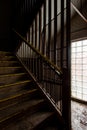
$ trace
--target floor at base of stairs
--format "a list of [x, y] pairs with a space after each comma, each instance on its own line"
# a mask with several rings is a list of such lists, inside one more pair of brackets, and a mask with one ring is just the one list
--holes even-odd
[[79, 103], [78, 103], [74, 101], [72, 101], [71, 104], [71, 109], [72, 107], [71, 111], [71, 115], [72, 119], [71, 117], [72, 125], [72, 130], [87, 130], [87, 105], [86, 105]]

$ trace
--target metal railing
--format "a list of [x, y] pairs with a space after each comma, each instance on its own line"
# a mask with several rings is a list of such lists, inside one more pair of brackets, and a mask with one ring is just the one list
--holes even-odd
[[20, 58], [22, 62], [29, 70], [37, 80], [41, 86], [41, 88], [42, 88], [44, 92], [52, 102], [60, 113], [62, 112], [62, 80], [61, 75], [62, 77], [62, 72], [60, 68], [59, 68], [46, 57], [43, 55], [30, 44], [28, 43], [26, 39], [19, 34], [19, 33], [14, 30], [14, 31], [17, 35], [21, 41], [21, 43], [19, 47], [16, 51], [16, 55]]

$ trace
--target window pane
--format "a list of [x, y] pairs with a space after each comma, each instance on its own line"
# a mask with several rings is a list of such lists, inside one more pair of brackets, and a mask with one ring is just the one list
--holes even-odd
[[71, 87], [72, 91], [71, 92], [73, 93], [71, 93], [73, 97], [83, 100], [87, 101], [87, 40], [83, 40], [81, 41], [73, 42], [71, 46]]

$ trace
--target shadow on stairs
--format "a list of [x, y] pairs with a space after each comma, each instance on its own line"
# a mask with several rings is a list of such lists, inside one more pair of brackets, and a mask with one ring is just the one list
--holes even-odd
[[64, 130], [64, 129], [63, 125], [60, 125], [57, 115], [57, 112], [52, 108], [51, 104], [47, 100], [43, 94], [38, 88], [38, 87], [35, 82], [26, 72], [22, 66], [18, 61], [17, 59], [12, 53], [8, 52], [0, 52], [0, 130]]

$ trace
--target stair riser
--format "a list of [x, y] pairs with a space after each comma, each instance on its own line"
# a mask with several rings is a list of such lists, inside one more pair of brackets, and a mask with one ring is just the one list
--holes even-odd
[[0, 57], [0, 61], [7, 61], [14, 60], [15, 62], [16, 58], [15, 57], [7, 56], [2, 57], [4, 56]]
[[2, 67], [4, 68], [0, 68], [0, 75], [3, 74], [1, 75], [5, 74], [9, 74], [21, 72], [25, 71], [21, 68], [8, 68]]
[[[54, 119], [54, 114], [53, 114], [50, 116], [38, 125], [36, 127], [35, 126], [33, 130], [42, 130], [40, 129], [44, 130], [45, 130], [45, 129], [49, 122], [49, 127], [52, 123], [53, 125], [54, 120], [53, 122], [50, 120]], [[53, 130], [59, 130], [57, 129], [52, 129]], [[48, 130], [52, 130], [50, 129], [48, 129]]]
[[4, 56], [2, 57], [7, 56], [12, 56], [12, 53], [8, 52], [6, 52], [0, 51], [0, 57]]
[[[25, 129], [27, 130], [42, 129], [43, 125], [46, 123], [50, 122], [49, 125], [51, 122], [49, 121], [53, 119], [51, 118], [55, 118], [51, 115], [55, 114], [53, 112], [52, 105], [49, 105], [49, 104], [46, 97], [44, 95], [40, 90], [37, 85], [35, 81], [31, 80], [33, 79], [27, 75], [24, 69], [22, 69], [20, 62], [19, 63], [15, 56], [13, 58], [13, 54], [11, 57], [11, 53], [4, 53], [0, 52], [1, 56], [0, 57], [0, 129], [3, 130], [25, 130]], [[25, 122], [23, 125], [24, 120], [27, 124], [26, 126]], [[15, 73], [18, 72], [20, 73]], [[19, 74], [21, 73], [22, 75]], [[22, 128], [21, 126], [22, 124]], [[23, 126], [24, 124], [24, 128]], [[44, 128], [43, 130], [45, 130]], [[22, 73], [23, 72], [25, 73]]]
[[19, 66], [19, 63], [17, 62], [13, 62], [7, 61], [9, 62], [5, 61], [7, 62], [0, 62], [0, 67], [4, 67], [15, 66]]
[[10, 97], [8, 96], [12, 97], [11, 96], [16, 94], [22, 91], [27, 90], [27, 87], [29, 87], [29, 83], [23, 83], [25, 84], [20, 84], [12, 86], [8, 87], [10, 86], [6, 87], [2, 87], [4, 88], [0, 89], [0, 99], [2, 99], [6, 97]]
[[4, 106], [8, 107], [6, 106], [10, 105], [14, 103], [18, 103], [28, 99], [31, 99], [37, 96], [37, 91], [35, 91], [33, 92], [29, 94], [29, 92], [27, 95], [27, 93], [18, 97], [16, 97], [12, 99], [7, 100], [2, 102], [0, 102], [0, 108], [3, 108]]
[[[0, 128], [3, 128], [12, 129], [12, 126], [15, 122], [16, 120], [16, 122], [22, 120], [22, 119], [26, 120], [26, 116], [29, 116], [36, 112], [37, 112], [43, 107], [44, 103], [45, 102], [42, 102], [29, 108], [25, 111], [23, 111], [9, 119], [6, 120], [2, 122], [0, 122]], [[9, 124], [10, 124], [10, 125], [9, 126]]]
[[12, 75], [14, 76], [10, 76], [0, 77], [0, 85], [10, 84], [11, 83], [15, 83], [15, 82], [23, 80], [28, 79], [27, 76], [28, 75]]

